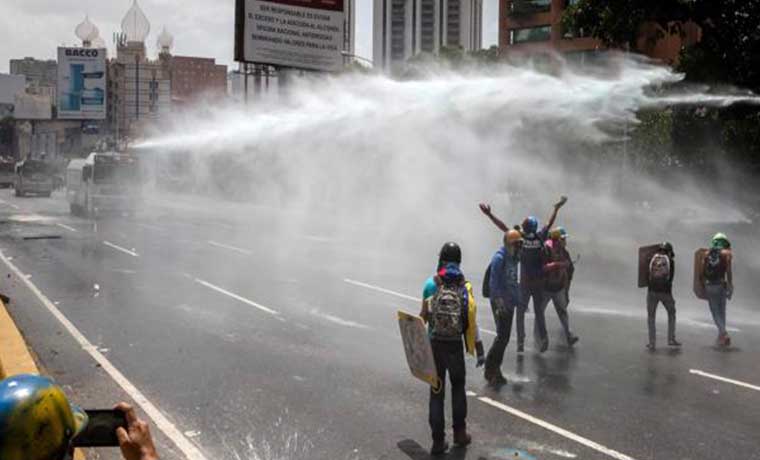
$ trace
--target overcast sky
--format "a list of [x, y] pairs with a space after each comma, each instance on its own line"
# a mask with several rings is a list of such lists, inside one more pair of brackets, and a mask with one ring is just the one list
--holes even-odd
[[[120, 23], [133, 0], [0, 0], [0, 72], [8, 73], [10, 59], [30, 56], [42, 59], [55, 59], [57, 46], [79, 44], [73, 29], [89, 14], [91, 20], [100, 30], [102, 36], [112, 49], [113, 33], [120, 31]], [[218, 62], [231, 65], [233, 52], [234, 0], [138, 0], [151, 23], [151, 32], [147, 42], [149, 52], [153, 57], [156, 53], [156, 38], [165, 24], [175, 38], [174, 54], [216, 58]], [[356, 53], [367, 58], [372, 58], [372, 0], [356, 0], [357, 20]], [[484, 0], [484, 47], [497, 42], [497, 16], [498, 0]]]

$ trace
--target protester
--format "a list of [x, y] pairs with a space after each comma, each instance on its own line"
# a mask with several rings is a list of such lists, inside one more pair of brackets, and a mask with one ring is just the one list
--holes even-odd
[[431, 450], [431, 455], [443, 455], [448, 449], [445, 433], [445, 381], [447, 372], [451, 383], [453, 431], [454, 444], [461, 447], [471, 444], [471, 437], [466, 430], [467, 400], [465, 386], [466, 373], [465, 368], [464, 350], [471, 354], [477, 354], [477, 365], [482, 366], [485, 361], [483, 349], [476, 321], [477, 310], [471, 286], [466, 280], [459, 267], [462, 259], [461, 250], [456, 243], [446, 243], [441, 250], [438, 263], [437, 274], [426, 281], [423, 291], [422, 309], [420, 316], [428, 323], [430, 339], [440, 387], [430, 389], [429, 414], [429, 422], [432, 433], [433, 443]]
[[672, 243], [666, 242], [661, 244], [659, 248], [649, 262], [649, 274], [647, 298], [648, 327], [649, 337], [647, 348], [651, 350], [656, 350], [656, 311], [658, 304], [662, 303], [668, 314], [668, 345], [674, 347], [682, 346], [676, 339], [676, 311], [675, 302], [672, 292], [675, 269], [674, 253]]
[[731, 244], [725, 234], [719, 233], [712, 238], [710, 250], [705, 260], [701, 276], [701, 281], [704, 286], [710, 309], [719, 334], [717, 340], [718, 346], [727, 347], [731, 345], [731, 340], [726, 331], [726, 301], [731, 299], [734, 291], [732, 269], [732, 255]]
[[[72, 441], [86, 428], [88, 421], [87, 414], [80, 408], [70, 403], [61, 388], [50, 378], [34, 375], [18, 375], [6, 379], [0, 382], [0, 460], [70, 460], [73, 454]], [[121, 403], [115, 408], [124, 411], [128, 429], [119, 428], [116, 433], [124, 460], [158, 460], [158, 456], [147, 424], [137, 417], [133, 409], [127, 403]]]
[[[546, 226], [539, 229], [539, 222], [537, 218], [530, 216], [524, 220], [521, 229], [524, 241], [521, 256], [521, 275], [520, 279], [521, 295], [521, 305], [517, 312], [517, 331], [518, 339], [517, 352], [524, 352], [525, 328], [524, 317], [529, 307], [530, 300], [532, 299], [536, 315], [534, 326], [534, 336], [539, 345], [540, 352], [545, 352], [548, 348], [548, 341], [543, 340], [538, 329], [544, 321], [539, 308], [543, 301], [544, 272], [543, 274], [544, 241], [548, 238], [549, 229], [553, 226], [560, 208], [566, 203], [567, 197], [561, 197], [560, 201], [554, 206], [552, 214]], [[491, 207], [487, 204], [480, 204], [480, 210], [504, 233], [509, 232], [509, 227], [491, 212]]]
[[497, 336], [487, 355], [484, 373], [485, 380], [491, 385], [495, 386], [507, 384], [507, 379], [502, 375], [501, 368], [505, 350], [509, 342], [515, 310], [521, 305], [520, 296], [520, 290], [518, 278], [520, 257], [523, 241], [521, 233], [516, 230], [510, 230], [504, 235], [502, 247], [494, 254], [490, 266], [488, 283], [490, 300], [495, 323]]
[[563, 227], [557, 227], [549, 233], [550, 239], [545, 243], [546, 253], [544, 267], [545, 279], [543, 301], [540, 307], [541, 313], [540, 317], [544, 319], [544, 323], [539, 325], [542, 343], [548, 344], [548, 334], [545, 321], [545, 311], [550, 301], [552, 302], [562, 325], [568, 346], [573, 347], [580, 339], [570, 331], [568, 310], [569, 302], [569, 292], [575, 269], [571, 257], [566, 248], [567, 232]]

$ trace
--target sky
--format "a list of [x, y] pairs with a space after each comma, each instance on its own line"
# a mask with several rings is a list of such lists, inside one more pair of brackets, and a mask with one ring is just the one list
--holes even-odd
[[[9, 60], [29, 56], [41, 59], [55, 59], [57, 46], [80, 44], [74, 33], [75, 27], [88, 15], [93, 23], [100, 29], [101, 36], [113, 49], [113, 34], [120, 31], [120, 22], [131, 5], [132, 0], [0, 0], [0, 72], [5, 73], [9, 72]], [[176, 37], [173, 54], [215, 58], [222, 64], [233, 65], [234, 0], [139, 0], [139, 4], [151, 22], [151, 32], [146, 43], [150, 54], [157, 55], [156, 39], [164, 25]], [[356, 54], [372, 59], [372, 0], [355, 0], [357, 13], [356, 24]], [[484, 0], [484, 47], [497, 43], [497, 30], [498, 0]]]

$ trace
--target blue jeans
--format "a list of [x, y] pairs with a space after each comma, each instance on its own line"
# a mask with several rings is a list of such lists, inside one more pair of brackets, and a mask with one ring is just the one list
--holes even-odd
[[726, 315], [727, 289], [723, 282], [719, 284], [706, 284], [705, 289], [713, 319], [718, 329], [720, 335], [726, 335]]

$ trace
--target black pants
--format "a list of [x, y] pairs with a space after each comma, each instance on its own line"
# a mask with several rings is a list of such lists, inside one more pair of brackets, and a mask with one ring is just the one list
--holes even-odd
[[452, 409], [453, 427], [455, 431], [466, 429], [467, 403], [465, 388], [465, 365], [464, 348], [462, 340], [449, 342], [432, 340], [431, 343], [438, 376], [441, 383], [440, 391], [436, 394], [431, 387], [429, 407], [429, 421], [434, 441], [442, 441], [445, 437], [445, 384], [447, 371], [452, 387]]
[[514, 305], [507, 305], [506, 301], [497, 302], [491, 299], [491, 304], [496, 327], [497, 336], [491, 346], [486, 359], [486, 369], [489, 371], [499, 370], [502, 364], [505, 351], [510, 339], [515, 309], [522, 308]]

